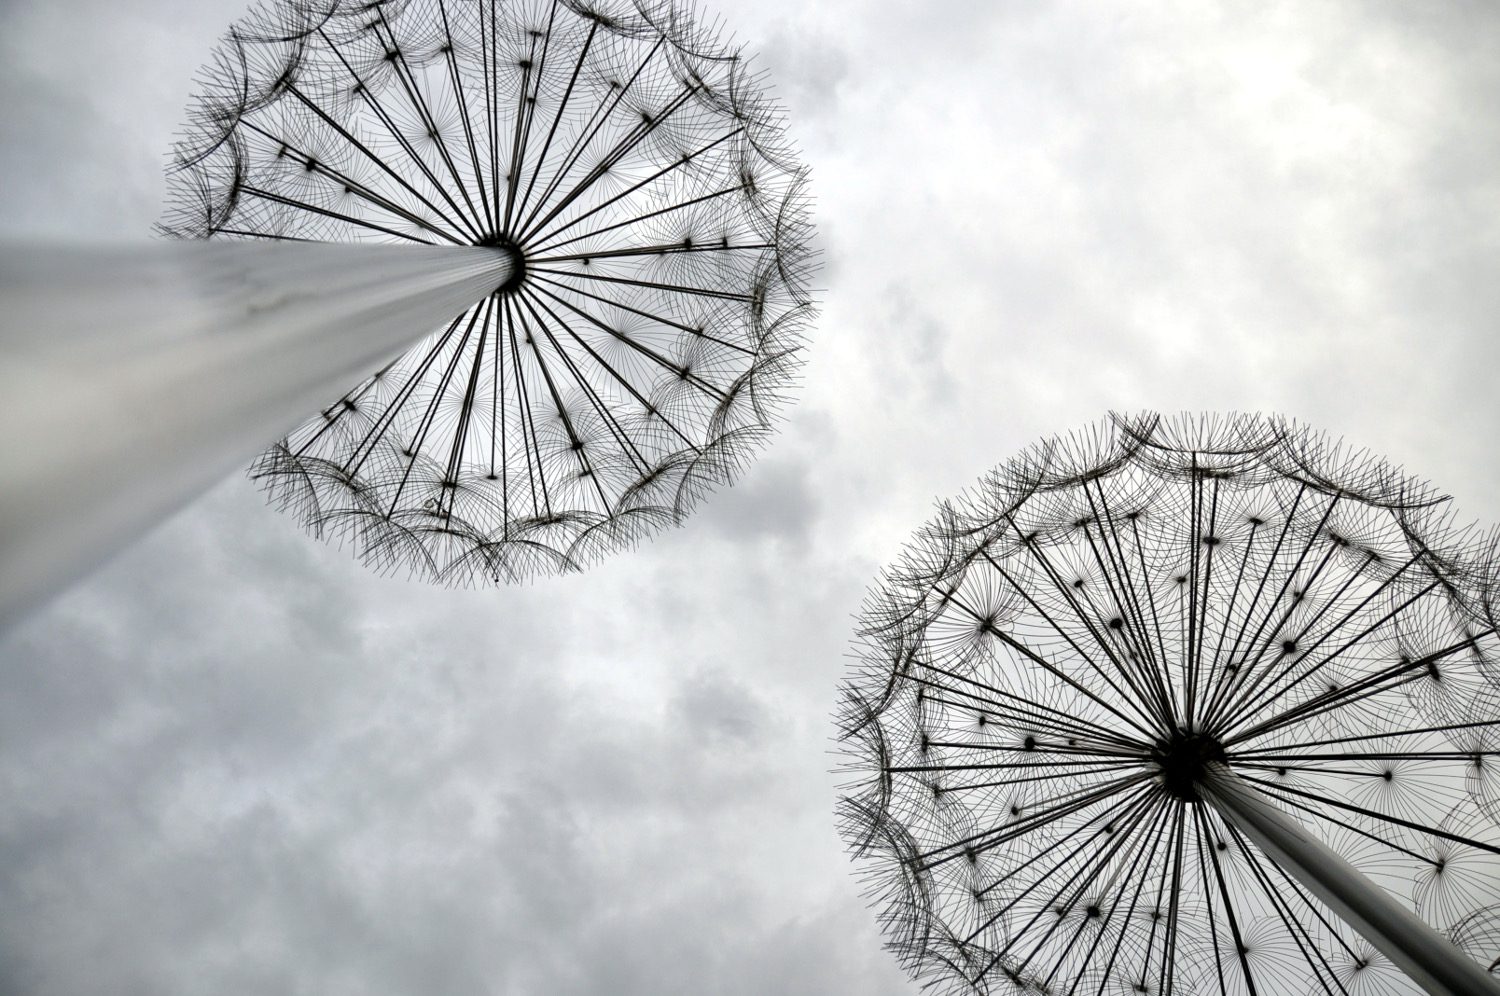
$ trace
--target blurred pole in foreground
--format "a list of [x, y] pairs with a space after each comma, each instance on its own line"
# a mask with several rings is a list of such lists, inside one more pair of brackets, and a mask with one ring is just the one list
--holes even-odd
[[380, 365], [505, 283], [514, 268], [511, 254], [496, 248], [229, 242], [177, 242], [103, 248], [14, 243], [0, 246], [0, 628], [96, 565], [321, 408], [327, 408]]

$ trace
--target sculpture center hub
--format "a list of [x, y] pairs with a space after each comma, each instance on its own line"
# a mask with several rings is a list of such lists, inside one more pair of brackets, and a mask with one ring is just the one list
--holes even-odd
[[524, 283], [527, 272], [527, 261], [521, 246], [506, 236], [491, 235], [480, 241], [478, 245], [497, 249], [505, 254], [510, 265], [510, 272], [506, 279], [493, 292], [499, 294], [508, 294], [513, 292]]
[[1151, 760], [1159, 767], [1165, 789], [1176, 798], [1189, 802], [1200, 802], [1198, 787], [1206, 775], [1210, 762], [1226, 762], [1227, 756], [1221, 743], [1209, 734], [1178, 729], [1170, 735], [1157, 741], [1151, 752]]

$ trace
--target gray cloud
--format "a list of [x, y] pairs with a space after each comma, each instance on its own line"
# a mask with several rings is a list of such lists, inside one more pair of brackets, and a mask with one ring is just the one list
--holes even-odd
[[[800, 403], [761, 460], [680, 528], [583, 574], [500, 591], [441, 591], [371, 574], [263, 507], [247, 481], [229, 480], [0, 641], [0, 853], [0, 988], [15, 992], [900, 993], [912, 991], [881, 945], [832, 830], [828, 713], [863, 587], [928, 514], [933, 497], [951, 495], [1037, 436], [1076, 427], [1115, 407], [1278, 409], [1347, 436], [1455, 493], [1461, 518], [1500, 522], [1493, 320], [1499, 87], [1492, 58], [1500, 20], [1488, 4], [1424, 9], [1327, 1], [1277, 11], [1140, 4], [1119, 15], [1089, 3], [959, 4], [942, 16], [908, 3], [762, 4], [723, 13], [777, 79], [816, 181], [829, 288]], [[239, 3], [0, 10], [0, 158], [10, 171], [0, 194], [3, 230], [117, 238], [143, 232], [155, 217], [160, 155], [180, 117], [190, 76]]]
[[764, 538], [789, 543], [803, 542], [821, 510], [820, 503], [810, 481], [812, 467], [773, 450], [745, 472], [733, 487], [722, 489], [703, 513], [711, 527], [731, 540], [748, 541]]

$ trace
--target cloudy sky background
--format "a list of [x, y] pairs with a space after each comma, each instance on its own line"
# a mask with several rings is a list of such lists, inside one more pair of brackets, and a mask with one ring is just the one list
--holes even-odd
[[[1476, 3], [942, 3], [763, 0], [740, 9], [710, 2], [771, 75], [814, 173], [827, 289], [800, 404], [764, 458], [681, 529], [582, 574], [514, 589], [449, 592], [373, 575], [264, 506], [248, 480], [234, 476], [0, 639], [0, 991], [24, 993], [904, 993], [912, 990], [885, 953], [833, 831], [829, 712], [862, 590], [932, 508], [1027, 443], [1125, 409], [1274, 411], [1297, 417], [1392, 459], [1453, 495], [1461, 521], [1500, 522], [1500, 344], [1500, 7]], [[160, 209], [162, 162], [200, 63], [242, 7], [239, 0], [2, 0], [0, 17], [0, 232], [121, 241], [142, 237]]]

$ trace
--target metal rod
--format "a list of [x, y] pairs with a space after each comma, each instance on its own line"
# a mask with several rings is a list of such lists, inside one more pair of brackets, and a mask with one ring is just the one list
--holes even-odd
[[0, 243], [0, 629], [99, 562], [316, 412], [399, 352], [499, 288], [514, 271], [514, 256], [496, 248], [229, 241], [152, 243], [106, 247]]
[[1268, 797], [1238, 777], [1222, 762], [1210, 762], [1198, 787], [1205, 800], [1289, 874], [1320, 899], [1431, 996], [1498, 996], [1500, 985], [1481, 965], [1276, 807]]

